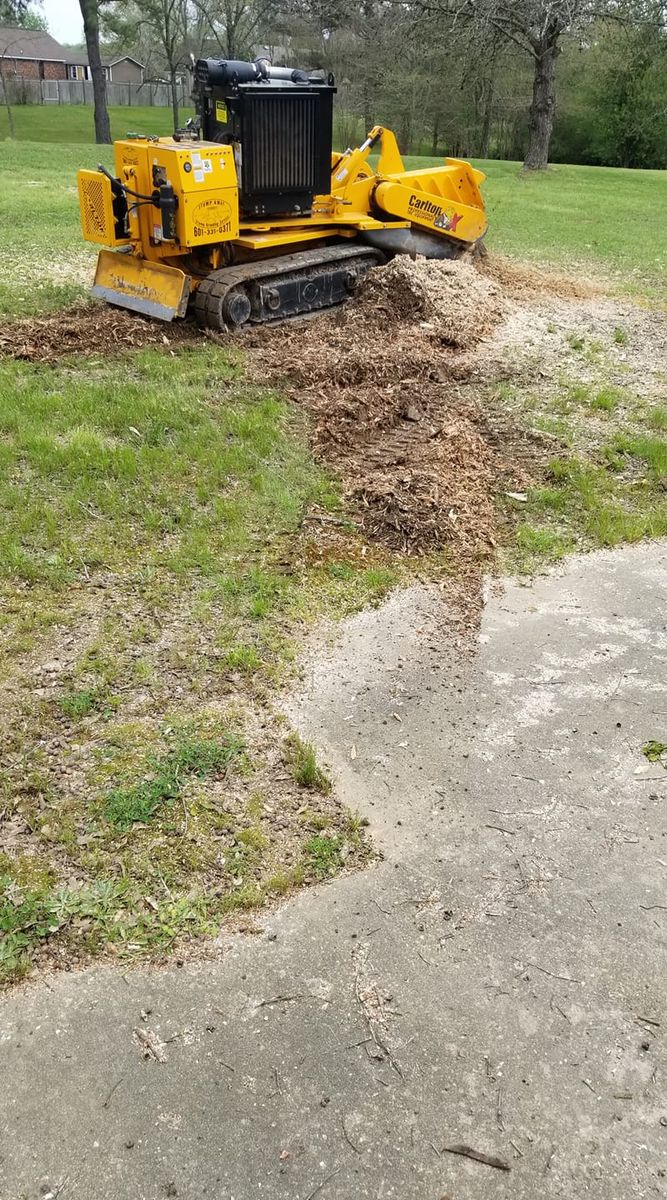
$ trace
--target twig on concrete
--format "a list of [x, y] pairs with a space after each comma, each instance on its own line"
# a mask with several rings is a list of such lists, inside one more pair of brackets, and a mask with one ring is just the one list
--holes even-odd
[[334, 1176], [338, 1174], [342, 1167], [338, 1166], [317, 1185], [303, 1200], [312, 1200]]
[[553, 996], [551, 997], [550, 1006], [551, 1008], [557, 1010], [562, 1017], [569, 1023], [572, 1023], [570, 1019], [564, 1011], [554, 1000]]
[[292, 993], [290, 994], [281, 994], [259, 1001], [255, 1007], [259, 1008], [285, 1002], [290, 1002], [302, 999], [316, 999], [319, 998], [307, 993]]
[[550, 1170], [552, 1161], [554, 1157], [556, 1148], [557, 1147], [553, 1146], [552, 1147], [545, 1164], [544, 1171], [545, 1174]]
[[275, 1065], [272, 1069], [277, 1094], [281, 1095], [283, 1094], [278, 1070]]
[[122, 1082], [124, 1077], [121, 1077], [112, 1087], [102, 1105], [103, 1108], [107, 1108], [110, 1102], [113, 1095]]
[[341, 1116], [341, 1125], [344, 1137], [346, 1141], [350, 1146], [356, 1154], [360, 1154], [361, 1152], [357, 1145], [351, 1139], [346, 1128], [345, 1121], [343, 1116]]
[[361, 992], [359, 968], [355, 966], [354, 977], [354, 989], [356, 998], [368, 1026], [371, 1038], [366, 1040], [372, 1040], [378, 1050], [382, 1052], [389, 1062], [393, 1070], [403, 1079], [403, 1074], [386, 1041], [378, 1034], [373, 1021], [368, 1011]]
[[[533, 962], [529, 962], [526, 966], [531, 966], [548, 976], [560, 980], [579, 984], [583, 981], [579, 979], [565, 975], [554, 973]], [[518, 973], [523, 974], [524, 970]]]
[[463, 1156], [502, 1171], [510, 1171], [512, 1166], [496, 1156], [488, 1155], [465, 1144], [459, 1143], [451, 1146], [443, 1146], [442, 1151], [456, 1155]]
[[646, 911], [650, 911], [656, 909], [667, 910], [667, 905], [663, 905], [659, 904], [648, 905], [648, 906], [640, 904], [639, 907]]
[[514, 1149], [519, 1157], [523, 1157], [524, 1153], [517, 1145], [512, 1139], [509, 1139], [510, 1144]]
[[497, 1093], [496, 1116], [497, 1123], [499, 1130], [504, 1132], [505, 1127], [504, 1126], [502, 1111], [502, 1089], [500, 1086]]
[[504, 827], [497, 825], [487, 823], [485, 827], [494, 830], [496, 830], [508, 835], [515, 836], [517, 831]]
[[653, 1026], [660, 1027], [660, 1022], [654, 1019], [638, 1015], [636, 1018], [636, 1021], [645, 1023]]

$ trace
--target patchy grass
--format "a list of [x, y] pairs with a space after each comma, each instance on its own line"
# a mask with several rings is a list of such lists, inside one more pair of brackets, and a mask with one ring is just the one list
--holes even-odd
[[[495, 389], [492, 400], [536, 433], [547, 433], [555, 452], [544, 460], [539, 483], [527, 489], [525, 504], [500, 499], [515, 526], [511, 545], [503, 560], [510, 568], [531, 572], [574, 551], [609, 547], [667, 535], [667, 449], [665, 408], [648, 397], [635, 395], [629, 386], [618, 386], [618, 363], [610, 348], [619, 344], [616, 330], [609, 334], [609, 348], [599, 343], [585, 377], [574, 379], [564, 373], [551, 383], [525, 388], [503, 384]], [[579, 345], [592, 345], [586, 338], [564, 338]]]
[[528, 503], [522, 506], [522, 512], [531, 519], [517, 526], [515, 550], [510, 557], [511, 564], [520, 570], [534, 571], [542, 561], [552, 562], [575, 550], [613, 547], [647, 538], [667, 536], [667, 498], [657, 476], [639, 453], [631, 455], [625, 442], [624, 469], [618, 466], [618, 437], [603, 452], [602, 461], [591, 461], [579, 456], [553, 459], [547, 467], [547, 485], [528, 489]]
[[[400, 565], [357, 545], [353, 536], [335, 525], [327, 536], [303, 519], [309, 508], [340, 509], [337, 488], [310, 458], [303, 418], [277, 395], [242, 385], [238, 356], [209, 345], [174, 353], [143, 351], [113, 359], [75, 359], [52, 367], [0, 362], [0, 652], [2, 751], [0, 818], [12, 832], [3, 857], [0, 978], [16, 979], [41, 960], [76, 962], [97, 954], [160, 955], [185, 939], [212, 933], [226, 917], [260, 906], [320, 875], [305, 844], [318, 832], [339, 840], [338, 866], [363, 862], [369, 855], [306, 747], [289, 742], [271, 703], [273, 692], [293, 669], [295, 638], [305, 623], [380, 600], [401, 576]], [[308, 787], [312, 825], [302, 819], [303, 787]], [[285, 760], [294, 762], [294, 775], [284, 779]]]
[[199, 779], [218, 774], [243, 754], [243, 743], [232, 733], [220, 741], [191, 739], [181, 742], [166, 755], [147, 761], [141, 782], [118, 787], [109, 792], [104, 801], [103, 808], [104, 818], [117, 829], [129, 829], [135, 823], [149, 821], [163, 804], [172, 804], [183, 797], [184, 785], [189, 777]]

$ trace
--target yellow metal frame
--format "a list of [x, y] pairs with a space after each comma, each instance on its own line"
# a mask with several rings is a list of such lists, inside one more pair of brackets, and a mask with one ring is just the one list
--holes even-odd
[[[464, 161], [448, 158], [439, 166], [407, 172], [392, 131], [376, 125], [360, 147], [333, 156], [330, 194], [315, 197], [310, 215], [240, 222], [236, 166], [232, 146], [168, 138], [125, 139], [115, 144], [116, 175], [136, 196], [129, 195], [129, 240], [116, 240], [111, 184], [100, 172], [80, 171], [78, 181], [83, 237], [107, 246], [126, 245], [130, 253], [100, 252], [93, 295], [167, 320], [184, 314], [189, 295], [207, 274], [225, 263], [225, 243], [230, 243], [260, 258], [268, 252], [295, 251], [304, 243], [335, 237], [354, 238], [359, 232], [417, 228], [470, 245], [485, 233], [487, 224], [479, 186], [486, 176]], [[170, 183], [177, 198], [175, 241], [164, 238], [159, 210], [147, 199], [162, 180]], [[368, 160], [378, 146], [380, 155], [375, 168]]]

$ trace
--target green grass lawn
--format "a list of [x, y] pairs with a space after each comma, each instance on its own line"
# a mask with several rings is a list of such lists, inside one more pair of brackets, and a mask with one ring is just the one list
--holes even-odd
[[[92, 106], [85, 105], [46, 105], [17, 105], [12, 108], [17, 140], [25, 141], [66, 144], [95, 142]], [[135, 106], [111, 106], [109, 110], [113, 138], [121, 138], [129, 131], [165, 136], [173, 133], [172, 109], [165, 107]], [[7, 138], [9, 133], [7, 112], [3, 107], [0, 111], [0, 140]], [[183, 122], [191, 115], [191, 109], [181, 109], [180, 116]]]

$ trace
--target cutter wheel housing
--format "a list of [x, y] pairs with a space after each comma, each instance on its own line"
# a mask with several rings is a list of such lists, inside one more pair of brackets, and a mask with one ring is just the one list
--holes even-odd
[[485, 176], [463, 160], [447, 158], [437, 167], [406, 171], [392, 132], [376, 125], [359, 148], [332, 152], [333, 77], [270, 64], [266, 59], [247, 62], [203, 59], [194, 68], [195, 118], [169, 139], [131, 135], [115, 143], [115, 174], [103, 167], [78, 172], [79, 203], [84, 238], [101, 245], [92, 293], [98, 298], [157, 319], [174, 320], [192, 310], [200, 324], [218, 330], [286, 319], [342, 303], [362, 282], [369, 269], [398, 253], [449, 258], [472, 252], [480, 244], [487, 226], [480, 186]]

